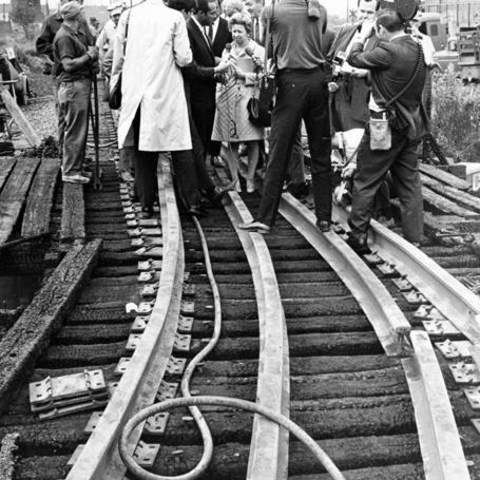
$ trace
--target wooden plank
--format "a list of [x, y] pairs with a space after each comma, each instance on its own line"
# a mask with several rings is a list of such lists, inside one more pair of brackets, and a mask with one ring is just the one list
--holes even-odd
[[420, 163], [419, 168], [420, 168], [420, 172], [428, 175], [434, 178], [455, 188], [462, 190], [470, 190], [471, 188], [467, 181], [461, 179], [450, 173], [427, 164]]
[[51, 212], [53, 205], [53, 197], [56, 180], [60, 165], [60, 160], [53, 158], [44, 158], [41, 162], [40, 166], [29, 193], [26, 208], [23, 219], [22, 230], [22, 237], [27, 238], [36, 236], [45, 233], [49, 232], [50, 218]]
[[39, 163], [39, 159], [35, 158], [23, 158], [18, 160], [13, 171], [9, 177], [7, 182], [0, 195], [0, 245], [6, 242], [11, 234], [20, 214], [24, 202], [34, 175]]
[[84, 242], [86, 237], [85, 228], [85, 207], [83, 191], [83, 185], [78, 184], [64, 183], [63, 186], [63, 190], [62, 213], [60, 239], [61, 243], [72, 243], [76, 241], [80, 242]]
[[438, 209], [448, 214], [453, 214], [462, 217], [466, 218], [473, 217], [478, 217], [479, 214], [471, 210], [466, 209], [453, 202], [442, 196], [432, 191], [428, 187], [423, 187], [422, 190], [423, 199]]
[[85, 246], [76, 246], [68, 253], [17, 321], [10, 329], [0, 343], [0, 370], [2, 374], [0, 378], [0, 410], [5, 409], [14, 390], [24, 381], [27, 374], [50, 341], [50, 337], [59, 330], [65, 316], [73, 306], [83, 286], [89, 278], [97, 260], [101, 247], [101, 240], [96, 239]]
[[0, 157], [0, 193], [11, 171], [15, 165], [16, 161], [17, 160], [13, 157]]
[[5, 106], [13, 119], [14, 119], [18, 127], [27, 139], [31, 146], [35, 147], [40, 144], [40, 139], [27, 119], [19, 107], [15, 100], [6, 88], [3, 88], [1, 92], [1, 96]]
[[447, 185], [434, 179], [424, 175], [421, 175], [422, 183], [423, 185], [428, 187], [432, 190], [444, 197], [453, 201], [461, 204], [467, 208], [480, 212], [480, 198], [458, 189]]

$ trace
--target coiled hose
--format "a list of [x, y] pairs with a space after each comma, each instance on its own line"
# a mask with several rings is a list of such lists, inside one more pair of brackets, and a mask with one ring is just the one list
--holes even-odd
[[[287, 418], [258, 404], [244, 400], [225, 397], [207, 396], [192, 397], [189, 388], [190, 380], [197, 365], [214, 349], [220, 337], [221, 329], [221, 306], [219, 290], [213, 274], [207, 242], [197, 217], [192, 217], [200, 237], [208, 276], [213, 293], [215, 312], [214, 332], [210, 341], [190, 362], [182, 378], [181, 387], [183, 398], [169, 399], [141, 410], [129, 420], [123, 429], [119, 442], [119, 453], [129, 472], [141, 480], [194, 480], [204, 473], [210, 463], [213, 453], [213, 441], [207, 422], [198, 408], [199, 405], [211, 405], [236, 408], [259, 414], [285, 428], [307, 446], [330, 474], [334, 480], [346, 480], [343, 475], [325, 452], [304, 430]], [[141, 422], [158, 413], [185, 406], [188, 407], [200, 430], [204, 446], [202, 457], [195, 468], [184, 474], [176, 476], [162, 476], [149, 472], [138, 465], [128, 451], [128, 439], [132, 432]]]

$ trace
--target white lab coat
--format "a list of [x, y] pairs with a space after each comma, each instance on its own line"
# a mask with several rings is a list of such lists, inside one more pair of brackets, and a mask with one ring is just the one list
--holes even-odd
[[[122, 104], [118, 128], [118, 137], [119, 147], [133, 145], [132, 122], [140, 105], [141, 115], [138, 149], [142, 151], [175, 151], [191, 149], [190, 128], [182, 74], [179, 67], [183, 67], [191, 63], [192, 57], [185, 21], [181, 13], [166, 7], [162, 0], [148, 0], [123, 12], [116, 31], [112, 72], [112, 89], [121, 70], [122, 72]], [[122, 69], [123, 46], [127, 19], [128, 27], [125, 56]]]

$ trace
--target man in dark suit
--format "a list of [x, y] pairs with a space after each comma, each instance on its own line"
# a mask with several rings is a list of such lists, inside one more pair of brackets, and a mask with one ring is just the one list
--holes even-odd
[[[327, 59], [333, 64], [333, 82], [329, 82], [330, 100], [330, 117], [333, 131], [342, 132], [356, 128], [363, 128], [369, 117], [368, 106], [367, 108], [370, 89], [367, 80], [367, 70], [352, 68], [346, 60], [346, 56], [350, 53], [354, 36], [363, 23], [374, 19], [377, 6], [377, 0], [358, 0], [357, 15], [359, 21], [354, 24], [347, 24], [342, 26], [338, 32], [327, 55]], [[371, 36], [365, 46], [365, 51], [371, 50], [377, 43], [376, 36]]]
[[210, 145], [215, 113], [215, 98], [216, 84], [215, 75], [213, 71], [216, 63], [211, 41], [205, 28], [211, 26], [217, 15], [217, 0], [195, 0], [191, 16], [187, 21], [187, 29], [193, 56], [193, 66], [186, 73], [186, 78], [189, 83], [191, 110], [195, 126], [202, 143], [205, 157]]
[[[355, 34], [355, 41], [347, 61], [354, 67], [370, 70], [372, 91], [369, 104], [370, 114], [372, 118], [382, 118], [386, 109], [386, 103], [401, 93], [401, 97], [394, 101], [389, 109], [393, 114], [391, 118], [392, 142], [390, 150], [372, 150], [370, 146], [370, 132], [366, 133], [358, 153], [357, 168], [354, 178], [352, 208], [349, 218], [351, 230], [348, 241], [349, 245], [360, 253], [368, 253], [367, 235], [375, 195], [389, 169], [401, 203], [402, 227], [405, 238], [413, 243], [419, 242], [423, 231], [423, 203], [418, 165], [417, 147], [427, 128], [427, 120], [422, 103], [422, 93], [425, 81], [426, 71], [421, 45], [404, 32], [404, 24], [399, 15], [394, 11], [387, 10], [379, 14], [376, 22], [364, 22], [360, 33]], [[375, 29], [379, 40], [378, 46], [369, 52], [364, 52], [364, 45]]]

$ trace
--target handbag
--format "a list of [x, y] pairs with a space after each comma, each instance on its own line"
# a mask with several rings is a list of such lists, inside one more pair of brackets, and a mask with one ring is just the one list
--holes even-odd
[[[122, 100], [122, 70], [118, 76], [117, 81], [112, 85], [111, 83], [109, 88], [108, 101], [109, 107], [114, 110], [118, 110], [121, 106]], [[130, 16], [131, 11], [130, 11], [126, 22], [125, 33], [125, 37], [123, 45], [123, 57], [122, 61], [124, 61], [126, 50], [126, 44], [128, 35], [128, 31]]]
[[419, 51], [416, 64], [415, 69], [408, 83], [403, 87], [401, 91], [392, 98], [386, 102], [382, 118], [370, 118], [369, 122], [370, 144], [370, 149], [373, 151], [383, 151], [390, 150], [392, 143], [391, 123], [395, 116], [395, 111], [390, 108], [394, 103], [397, 100], [407, 92], [412, 85], [419, 74], [421, 65], [424, 57], [422, 47], [423, 46], [419, 45]]
[[274, 13], [275, 0], [272, 1], [272, 10], [271, 14], [267, 19], [266, 29], [267, 33], [265, 47], [265, 57], [264, 61], [265, 73], [259, 80], [259, 87], [257, 96], [252, 96], [247, 103], [248, 118], [251, 123], [258, 127], [270, 127], [271, 123], [271, 114], [274, 106], [274, 102], [276, 91], [275, 75], [267, 70], [268, 55], [272, 40], [270, 26], [271, 28], [271, 19]]

